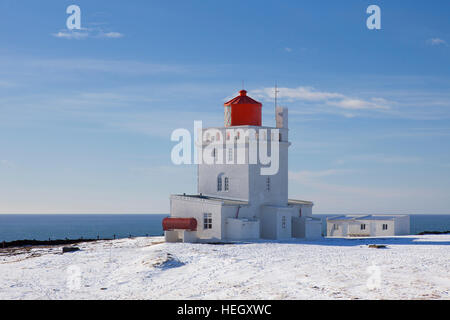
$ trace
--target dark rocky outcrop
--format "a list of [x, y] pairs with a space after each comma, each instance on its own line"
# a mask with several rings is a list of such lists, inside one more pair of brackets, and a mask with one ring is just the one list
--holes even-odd
[[81, 250], [77, 247], [63, 247], [62, 250], [63, 253], [75, 252]]
[[3, 248], [23, 247], [26, 246], [45, 246], [64, 245], [68, 245], [86, 242], [92, 242], [100, 240], [110, 240], [108, 239], [85, 239], [79, 238], [81, 239], [76, 239], [54, 240], [20, 240], [12, 241], [8, 242], [4, 241], [0, 243], [0, 249]]
[[442, 234], [450, 234], [450, 230], [446, 231], [426, 231], [418, 233], [418, 235], [425, 235]]

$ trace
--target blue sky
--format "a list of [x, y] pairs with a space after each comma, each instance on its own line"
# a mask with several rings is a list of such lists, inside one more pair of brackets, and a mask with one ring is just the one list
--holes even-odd
[[[272, 89], [276, 81], [280, 89], [280, 104], [289, 108], [292, 145], [290, 151], [290, 197], [315, 201], [315, 213], [450, 213], [450, 3], [445, 1], [220, 1], [23, 1], [1, 0], [0, 5], [0, 213], [168, 213], [170, 193], [196, 192], [195, 166], [174, 166], [170, 160], [170, 152], [175, 143], [170, 141], [170, 133], [177, 128], [192, 129], [194, 120], [203, 120], [206, 127], [223, 125], [223, 101], [241, 90], [242, 80], [251, 96], [263, 102], [263, 124], [274, 124]], [[80, 5], [82, 30], [75, 32], [66, 29], [66, 8], [72, 4]], [[366, 9], [371, 3], [381, 7], [381, 30], [368, 30]]]

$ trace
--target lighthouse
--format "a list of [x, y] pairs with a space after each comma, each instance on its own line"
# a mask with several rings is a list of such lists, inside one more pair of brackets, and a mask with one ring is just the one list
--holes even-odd
[[317, 238], [321, 236], [321, 220], [312, 216], [313, 203], [309, 201], [288, 199], [288, 151], [289, 147], [288, 108], [276, 107], [275, 118], [276, 127], [262, 126], [262, 104], [249, 96], [245, 90], [241, 90], [238, 96], [224, 103], [224, 126], [200, 129], [197, 143], [203, 151], [199, 153], [197, 176], [197, 195], [177, 194], [170, 196], [170, 216], [162, 221], [166, 242], [207, 242], [262, 239]]

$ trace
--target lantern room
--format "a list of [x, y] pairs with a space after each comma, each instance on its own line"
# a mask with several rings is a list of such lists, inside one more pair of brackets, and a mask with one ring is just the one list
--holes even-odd
[[225, 127], [236, 126], [248, 125], [255, 126], [261, 126], [262, 122], [262, 104], [248, 96], [246, 90], [241, 90], [238, 96], [232, 99], [224, 104], [225, 110]]

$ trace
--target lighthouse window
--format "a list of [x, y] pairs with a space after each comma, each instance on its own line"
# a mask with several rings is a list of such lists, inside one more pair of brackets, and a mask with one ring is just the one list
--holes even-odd
[[388, 228], [388, 224], [383, 224], [382, 228], [383, 230], [387, 230]]
[[204, 229], [212, 229], [212, 213], [204, 213]]
[[266, 180], [266, 191], [270, 191], [270, 177], [267, 177]]
[[224, 190], [227, 191], [229, 190], [229, 179], [230, 178], [226, 177], [224, 179]]
[[217, 191], [222, 191], [222, 178], [220, 175], [217, 179]]
[[365, 230], [366, 229], [366, 225], [365, 224], [361, 224], [361, 230]]

